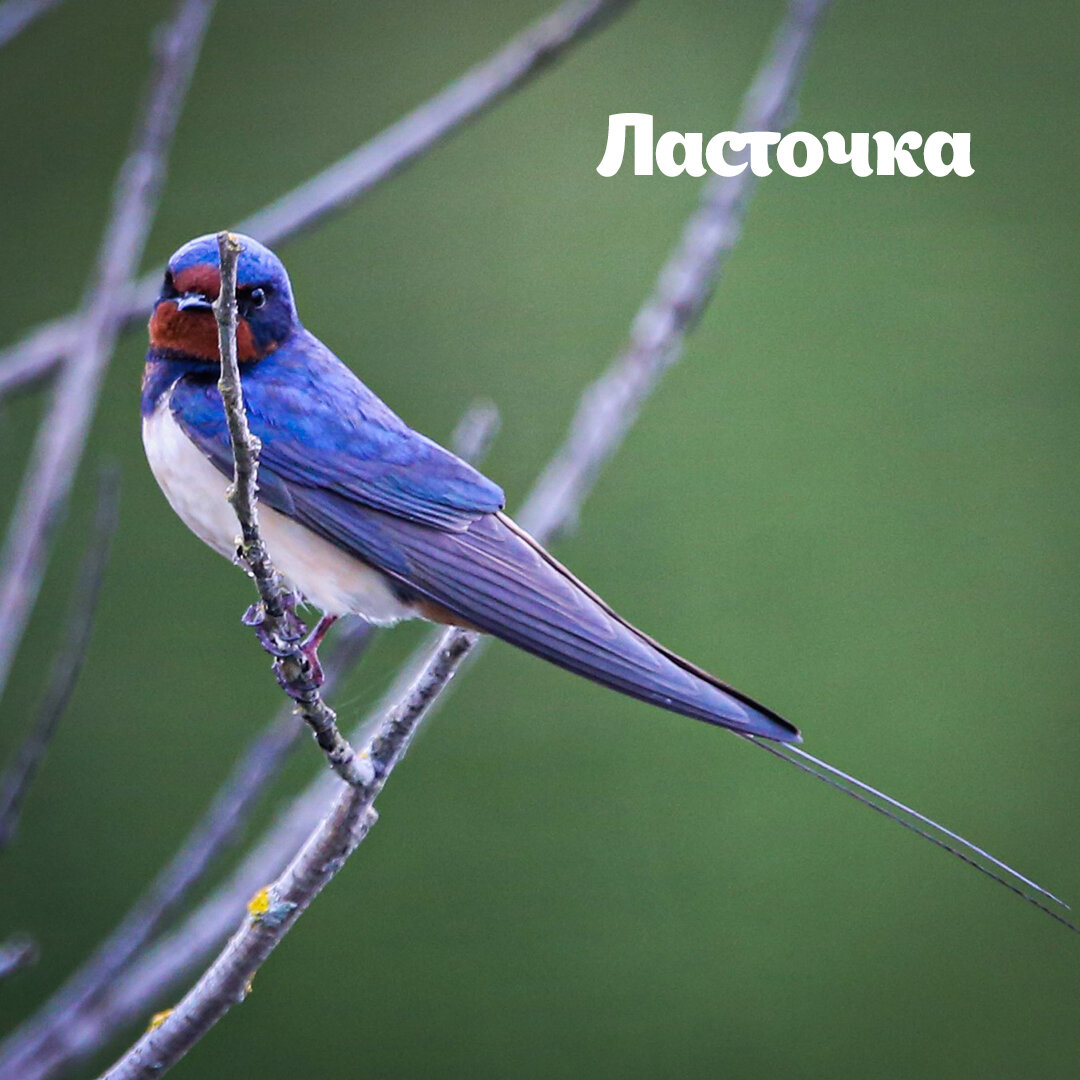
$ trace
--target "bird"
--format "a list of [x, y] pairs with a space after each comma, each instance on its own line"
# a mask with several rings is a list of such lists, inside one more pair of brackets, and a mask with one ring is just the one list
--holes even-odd
[[[237, 355], [249, 427], [260, 442], [258, 489], [261, 534], [271, 560], [294, 595], [323, 614], [303, 646], [318, 673], [317, 645], [336, 618], [352, 614], [380, 626], [414, 618], [481, 631], [611, 689], [679, 714], [777, 742], [800, 742], [799, 729], [774, 711], [670, 650], [629, 623], [506, 514], [503, 489], [456, 455], [410, 427], [299, 319], [290, 277], [278, 256], [250, 236], [237, 235]], [[151, 471], [174, 511], [198, 538], [228, 559], [235, 556], [238, 521], [224, 494], [233, 478], [233, 456], [218, 380], [220, 357], [213, 303], [222, 287], [217, 236], [209, 233], [184, 244], [170, 257], [151, 317], [141, 400], [143, 442]]]
[[[335, 620], [349, 614], [383, 626], [414, 617], [486, 633], [624, 695], [724, 728], [857, 800], [950, 853], [1076, 932], [1078, 928], [1045, 902], [1068, 909], [1058, 897], [938, 822], [802, 749], [799, 728], [769, 708], [672, 651], [622, 617], [506, 514], [503, 489], [462, 459], [410, 427], [300, 321], [288, 272], [278, 257], [256, 239], [234, 233], [240, 247], [236, 272], [237, 356], [248, 424], [260, 443], [257, 480], [261, 535], [269, 555], [294, 597], [322, 612], [303, 645], [317, 683], [322, 676], [316, 651]], [[221, 364], [214, 304], [222, 287], [217, 233], [184, 243], [170, 258], [151, 315], [141, 397], [142, 437], [150, 468], [172, 509], [198, 538], [226, 558], [235, 559], [239, 522], [226, 494], [233, 479], [234, 457], [218, 380]]]

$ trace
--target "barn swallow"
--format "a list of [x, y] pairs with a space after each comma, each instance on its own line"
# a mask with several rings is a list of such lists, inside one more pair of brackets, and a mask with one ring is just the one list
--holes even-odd
[[[958, 834], [802, 749], [798, 728], [768, 708], [671, 651], [624, 619], [505, 514], [503, 490], [467, 463], [408, 426], [299, 321], [288, 275], [279, 259], [259, 242], [241, 235], [236, 290], [238, 359], [249, 426], [261, 443], [258, 479], [261, 534], [273, 562], [295, 595], [324, 613], [305, 646], [317, 669], [316, 645], [336, 618], [349, 613], [381, 625], [415, 617], [486, 632], [590, 680], [651, 704], [726, 728], [860, 801], [961, 859], [1068, 926], [1077, 929], [1039, 897], [1066, 908], [1058, 898]], [[233, 457], [218, 381], [220, 364], [214, 304], [221, 288], [217, 236], [194, 238], [171, 256], [151, 318], [141, 400], [143, 441], [153, 474], [177, 515], [210, 547], [232, 560], [240, 525], [225, 495], [233, 475]]]
[[[324, 614], [310, 642], [311, 652], [333, 619], [349, 613], [382, 625], [413, 617], [481, 630], [607, 687], [677, 713], [769, 740], [798, 742], [798, 729], [773, 711], [669, 650], [624, 619], [506, 515], [502, 489], [457, 456], [410, 428], [301, 323], [285, 266], [268, 248], [242, 235], [237, 271], [237, 352], [249, 425], [261, 443], [258, 479], [261, 532], [270, 557], [292, 591]], [[217, 239], [209, 234], [185, 244], [171, 257], [149, 324], [150, 343], [142, 389], [143, 441], [151, 468], [171, 507], [200, 539], [226, 557], [234, 557], [238, 522], [224, 494], [232, 478], [233, 456], [217, 382], [220, 360], [213, 302], [221, 288]]]

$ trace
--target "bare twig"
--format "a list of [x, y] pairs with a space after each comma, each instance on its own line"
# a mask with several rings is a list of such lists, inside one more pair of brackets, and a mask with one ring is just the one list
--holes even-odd
[[[396, 123], [282, 197], [239, 222], [234, 229], [270, 245], [277, 244], [346, 207], [420, 157], [548, 67], [605, 22], [629, 6], [632, 0], [568, 0]], [[34, 386], [50, 373], [81, 335], [79, 312], [40, 325], [0, 355], [0, 396]], [[123, 317], [132, 324], [142, 321], [160, 286], [160, 269], [127, 284], [123, 292]]]
[[5, 45], [40, 17], [59, 5], [63, 0], [6, 0], [0, 7], [0, 48]]
[[[546, 468], [519, 515], [519, 522], [530, 532], [548, 533], [554, 520], [574, 521], [567, 509], [579, 504], [597, 472], [636, 420], [641, 405], [665, 371], [679, 358], [686, 334], [694, 327], [712, 294], [739, 237], [756, 178], [749, 167], [736, 176], [707, 180], [698, 207], [685, 225], [678, 244], [657, 278], [655, 289], [635, 317], [626, 349], [614, 364], [586, 390], [565, 443]], [[768, 54], [745, 95], [733, 131], [780, 131], [790, 123], [808, 49], [828, 0], [791, 0]]]
[[236, 1001], [242, 1000], [256, 970], [366, 835], [376, 818], [372, 803], [392, 770], [402, 757], [417, 726], [456, 671], [478, 636], [470, 631], [450, 630], [442, 636], [438, 649], [404, 699], [387, 716], [368, 746], [373, 776], [367, 785], [347, 786], [339, 792], [329, 812], [282, 874], [270, 885], [256, 893], [248, 903], [248, 916], [221, 954], [186, 997], [103, 1076], [103, 1080], [130, 1080], [160, 1076], [183, 1056]]
[[[0, 1053], [0, 1077], [48, 1077], [73, 1059], [95, 1050], [128, 1016], [112, 1020], [113, 1012], [107, 1008], [88, 1022], [86, 1018], [100, 1000], [110, 1001], [114, 980], [153, 937], [207, 873], [221, 854], [236, 840], [258, 802], [305, 730], [290, 704], [284, 705], [239, 758], [205, 813], [176, 853], [103, 943], [31, 1019], [6, 1040]], [[360, 660], [373, 636], [374, 626], [358, 620], [336, 636], [325, 664], [326, 688], [331, 688]], [[295, 851], [296, 843], [281, 849]], [[220, 941], [228, 926], [212, 943]]]
[[477, 65], [379, 135], [270, 205], [245, 219], [237, 229], [272, 245], [339, 212], [380, 182], [391, 177], [469, 121], [482, 114], [558, 60], [567, 49], [579, 43], [628, 6], [633, 0], [571, 0], [529, 27], [486, 60]]
[[[45, 382], [57, 371], [62, 360], [75, 346], [79, 332], [79, 314], [74, 313], [53, 319], [31, 330], [17, 343], [0, 353], [0, 401], [16, 393], [32, 389]], [[133, 323], [132, 303], [124, 304], [124, 317], [127, 323]]]
[[450, 444], [455, 453], [474, 465], [480, 463], [486, 456], [499, 430], [501, 421], [498, 407], [492, 402], [480, 399], [469, 406], [452, 432]]
[[39, 952], [38, 947], [32, 938], [22, 934], [16, 934], [0, 944], [0, 980], [5, 979], [36, 962]]
[[236, 343], [237, 319], [236, 286], [238, 257], [242, 249], [238, 240], [227, 231], [218, 235], [220, 263], [220, 290], [213, 307], [218, 329], [220, 356], [220, 375], [218, 386], [224, 407], [234, 462], [234, 478], [227, 496], [242, 530], [236, 557], [254, 580], [268, 617], [281, 621], [286, 614], [285, 589], [272, 563], [259, 533], [257, 495], [257, 478], [260, 444], [250, 431], [244, 406]]
[[[105, 1073], [102, 1080], [151, 1080], [175, 1064], [244, 993], [254, 973], [307, 906], [366, 835], [375, 819], [371, 803], [405, 750], [414, 730], [478, 639], [471, 631], [449, 630], [406, 697], [387, 716], [367, 746], [375, 777], [370, 785], [340, 790], [331, 809], [284, 872], [249, 902], [248, 916], [220, 955], [179, 1004]], [[658, 378], [676, 360], [686, 334], [711, 294], [721, 262], [737, 237], [749, 188], [736, 184], [740, 197], [721, 199], [716, 194], [734, 181], [708, 183], [702, 205], [686, 226], [676, 251], [661, 273], [657, 289], [636, 319], [629, 347], [607, 374], [633, 420]], [[600, 408], [599, 395], [608, 383], [603, 380], [587, 390], [566, 443], [526, 504], [530, 526], [541, 539], [556, 530], [575, 513], [597, 471], [621, 441], [628, 427], [621, 410]], [[826, 0], [795, 0], [762, 71], [751, 90], [747, 111], [789, 109], [801, 75], [806, 50]], [[598, 423], [587, 440], [581, 435], [590, 417]]]
[[304, 628], [293, 612], [293, 600], [285, 588], [261, 538], [258, 525], [257, 478], [260, 444], [250, 431], [245, 411], [236, 344], [236, 274], [241, 245], [231, 233], [218, 234], [221, 286], [214, 308], [217, 323], [222, 372], [218, 385], [225, 411], [234, 461], [234, 479], [228, 497], [240, 524], [242, 537], [236, 558], [255, 581], [261, 602], [245, 616], [245, 621], [257, 628], [262, 645], [274, 659], [274, 669], [284, 690], [297, 702], [297, 711], [310, 728], [331, 766], [341, 779], [352, 786], [362, 786], [370, 780], [370, 771], [338, 729], [336, 714], [326, 703], [319, 690], [312, 661], [301, 646]]
[[[48, 1077], [74, 1058], [94, 1051], [137, 1010], [142, 992], [135, 981], [135, 1001], [116, 999], [114, 980], [171, 915], [242, 828], [261, 794], [278, 771], [302, 730], [290, 705], [284, 707], [244, 752], [202, 818], [176, 854], [106, 940], [31, 1019], [6, 1040], [0, 1053], [0, 1076]], [[185, 950], [193, 949], [198, 959], [223, 939], [245, 897], [282, 870], [287, 852], [294, 851], [314, 825], [332, 794], [329, 784], [316, 783], [312, 788], [318, 798], [296, 801], [305, 812], [294, 811], [273, 831], [270, 844], [264, 842], [234, 875], [229, 895], [241, 897], [238, 903], [203, 904], [201, 920], [185, 932]], [[456, 453], [476, 464], [482, 460], [498, 430], [499, 418], [494, 405], [480, 402], [466, 410], [451, 439]], [[328, 691], [356, 665], [373, 636], [373, 625], [357, 620], [336, 635], [324, 664]], [[104, 1002], [91, 1019], [85, 1015], [101, 998]], [[151, 974], [150, 986], [161, 986], [160, 981]]]
[[[115, 979], [102, 984], [100, 998], [94, 1010], [73, 1013], [49, 1006], [53, 1020], [48, 1038], [34, 1046], [5, 1045], [0, 1061], [1, 1080], [45, 1080], [71, 1059], [84, 1056], [99, 1048], [113, 1032], [147, 1012], [147, 1004], [214, 950], [228, 935], [250, 896], [277, 876], [323, 817], [340, 788], [336, 776], [324, 771], [290, 805], [230, 876], [181, 925], [158, 940]], [[356, 726], [351, 734], [353, 743], [367, 742], [393, 704], [401, 699], [419, 675], [438, 641], [438, 634], [417, 650], [374, 713]], [[472, 654], [476, 655], [486, 642], [482, 639]]]
[[31, 729], [10, 766], [0, 778], [0, 849], [9, 845], [16, 831], [22, 802], [65, 712], [85, 659], [117, 519], [119, 491], [119, 471], [108, 466], [100, 472], [98, 492], [98, 502], [91, 534], [73, 593], [64, 640], [54, 661], [45, 693]]
[[125, 315], [118, 304], [124, 287], [139, 263], [166, 171], [167, 154], [214, 0], [179, 0], [174, 18], [157, 40], [160, 51], [145, 109], [137, 125], [133, 145], [116, 181], [111, 212], [79, 320], [79, 332], [55, 389], [53, 399], [40, 426], [29, 465], [10, 522], [0, 566], [0, 684], [2, 693], [41, 583], [54, 534], [66, 508], [98, 398], [101, 381]]

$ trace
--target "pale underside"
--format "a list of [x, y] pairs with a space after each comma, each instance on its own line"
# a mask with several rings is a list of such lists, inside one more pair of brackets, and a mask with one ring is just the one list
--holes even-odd
[[[259, 526], [270, 557], [290, 587], [323, 612], [334, 615], [356, 614], [378, 624], [389, 624], [418, 615], [417, 611], [397, 598], [384, 575], [351, 556], [298, 523], [264, 504], [259, 504]], [[152, 472], [175, 513], [203, 541], [226, 558], [233, 559], [240, 525], [225, 496], [229, 482], [188, 438], [173, 416], [165, 393], [151, 416], [143, 420], [143, 442]]]

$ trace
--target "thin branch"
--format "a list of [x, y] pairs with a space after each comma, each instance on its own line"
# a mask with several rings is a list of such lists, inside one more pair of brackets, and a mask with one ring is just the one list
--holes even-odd
[[[284, 705], [241, 755], [204, 814], [176, 853], [108, 937], [86, 961], [30, 1020], [6, 1040], [0, 1053], [0, 1077], [49, 1077], [73, 1060], [95, 1050], [130, 1016], [114, 1014], [108, 1006], [114, 981], [177, 910], [218, 859], [236, 841], [268, 785], [276, 777], [305, 728], [299, 724], [291, 704]], [[325, 664], [327, 688], [332, 688], [357, 664], [373, 637], [374, 626], [358, 620], [336, 636]], [[89, 1019], [90, 1014], [103, 1000], [107, 1004]], [[220, 941], [228, 926], [215, 939]]]
[[[92, 1012], [68, 1013], [57, 1011], [49, 1039], [42, 1045], [8, 1049], [6, 1044], [0, 1062], [1, 1080], [48, 1080], [63, 1064], [96, 1051], [117, 1029], [146, 1013], [148, 1004], [219, 946], [229, 933], [249, 897], [266, 883], [278, 876], [323, 817], [340, 787], [337, 777], [324, 771], [291, 803], [229, 877], [181, 925], [158, 940], [114, 980], [102, 986], [100, 999]], [[403, 697], [423, 669], [439, 637], [436, 633], [431, 641], [418, 648], [377, 708], [352, 730], [353, 742], [366, 744], [386, 713]], [[487, 642], [483, 639], [472, 653], [476, 656]]]
[[7, 44], [31, 24], [60, 4], [64, 0], [6, 0], [0, 7], [0, 48]]
[[499, 432], [501, 420], [498, 408], [494, 403], [486, 400], [477, 400], [468, 407], [451, 434], [450, 446], [457, 455], [474, 465], [481, 463], [487, 455], [494, 440]]
[[[64, 357], [74, 348], [78, 338], [80, 324], [78, 312], [47, 321], [31, 330], [18, 342], [0, 353], [0, 403], [8, 396], [36, 388], [54, 375]], [[130, 303], [124, 303], [125, 325], [134, 323]]]
[[[630, 5], [634, 0], [568, 0], [393, 125], [277, 200], [244, 219], [233, 228], [269, 245], [277, 244], [337, 213], [420, 157], [553, 64], [578, 43]], [[49, 375], [81, 335], [79, 312], [42, 324], [0, 355], [0, 397], [32, 387]], [[128, 283], [123, 291], [123, 316], [129, 324], [141, 323], [160, 286], [161, 269]]]
[[141, 257], [165, 177], [167, 154], [213, 5], [213, 0], [179, 0], [174, 18], [162, 34], [155, 36], [159, 51], [145, 110], [137, 126], [132, 148], [119, 173], [114, 190], [112, 209], [80, 316], [78, 339], [72, 343], [69, 362], [64, 366], [51, 403], [39, 427], [32, 454], [10, 523], [0, 563], [0, 684], [1, 694], [39, 591], [55, 531], [65, 511], [99, 396], [101, 383], [125, 316], [118, 302]]
[[373, 801], [406, 748], [421, 719], [453, 676], [478, 636], [471, 631], [449, 630], [443, 635], [438, 649], [403, 701], [388, 715], [367, 747], [373, 771], [369, 784], [343, 787], [327, 814], [286, 869], [272, 884], [255, 894], [248, 903], [248, 915], [230, 942], [188, 995], [105, 1074], [102, 1080], [132, 1080], [160, 1076], [181, 1058], [235, 1002], [243, 999], [254, 973], [324, 886], [333, 878], [376, 821]]
[[224, 407], [234, 462], [234, 478], [227, 497], [241, 527], [241, 543], [237, 556], [254, 580], [267, 613], [281, 620], [285, 614], [284, 588], [261, 539], [258, 524], [257, 480], [260, 443], [251, 433], [245, 412], [237, 352], [237, 304], [236, 299], [237, 261], [242, 248], [237, 238], [226, 231], [218, 235], [220, 266], [220, 290], [213, 307], [218, 330], [220, 357], [220, 375], [218, 387]]
[[38, 946], [32, 938], [22, 934], [16, 934], [0, 944], [0, 980], [6, 979], [36, 962], [39, 954]]
[[[286, 704], [246, 748], [201, 818], [175, 854], [102, 944], [30, 1020], [6, 1040], [0, 1053], [0, 1076], [47, 1076], [84, 1052], [92, 1052], [101, 1042], [98, 1023], [88, 1026], [79, 1022], [108, 991], [114, 979], [151, 940], [243, 830], [257, 804], [295, 746], [304, 727], [298, 723], [291, 704]], [[325, 666], [328, 689], [357, 664], [373, 636], [371, 625], [358, 621], [336, 637]]]
[[[478, 640], [474, 632], [454, 629], [443, 634], [436, 651], [404, 699], [389, 712], [366, 747], [375, 774], [371, 784], [339, 790], [332, 807], [283, 874], [249, 901], [247, 916], [219, 956], [177, 1006], [103, 1074], [103, 1080], [152, 1080], [177, 1062], [244, 995], [256, 970], [366, 835], [375, 821], [373, 800], [407, 747], [414, 731]], [[734, 181], [708, 183], [703, 204], [687, 224], [677, 249], [661, 273], [657, 289], [635, 321], [630, 346], [609, 371], [625, 405], [632, 408], [631, 423], [657, 379], [678, 358], [683, 340], [710, 296], [723, 258], [738, 235], [748, 190], [734, 179], [743, 197], [719, 199], [716, 192]], [[586, 394], [566, 443], [527, 504], [532, 527], [541, 538], [554, 532], [575, 513], [598, 469], [620, 443], [628, 427], [621, 412], [599, 408], [596, 383]], [[789, 111], [801, 76], [805, 54], [826, 0], [795, 0], [775, 41], [773, 50], [749, 95], [748, 113], [761, 109]], [[603, 424], [585, 441], [580, 434], [589, 416]], [[688, 307], [675, 309], [676, 296]]]
[[274, 670], [283, 688], [297, 703], [297, 711], [310, 728], [336, 774], [349, 785], [362, 786], [370, 780], [370, 771], [338, 729], [336, 713], [325, 703], [315, 677], [315, 667], [301, 645], [304, 628], [294, 614], [293, 602], [262, 541], [258, 523], [257, 480], [260, 442], [250, 431], [245, 412], [236, 343], [237, 312], [235, 299], [237, 262], [242, 246], [231, 233], [223, 232], [218, 235], [221, 286], [213, 308], [218, 325], [221, 371], [218, 385], [226, 416], [234, 463], [234, 477], [228, 498], [241, 526], [241, 541], [236, 557], [255, 582], [261, 601], [245, 615], [245, 622], [256, 627], [261, 644], [274, 659]]
[[[241, 756], [206, 812], [175, 855], [107, 939], [30, 1020], [6, 1040], [0, 1053], [0, 1076], [48, 1077], [75, 1058], [92, 1052], [131, 1017], [131, 1006], [116, 1002], [110, 991], [117, 976], [157, 932], [242, 829], [261, 794], [280, 769], [302, 730], [290, 705], [285, 705]], [[233, 886], [229, 892], [241, 898], [236, 904], [216, 905], [224, 917], [205, 916], [209, 906], [203, 904], [201, 925], [186, 932], [186, 948], [205, 940], [204, 946], [195, 945], [196, 958], [205, 954], [223, 939], [245, 897], [282, 870], [287, 852], [295, 850], [316, 822], [333, 792], [329, 785], [316, 784], [313, 811], [299, 815], [299, 825], [273, 832], [273, 843], [258, 863], [234, 874], [254, 884]], [[496, 407], [480, 401], [467, 409], [452, 435], [451, 444], [458, 454], [476, 465], [484, 458], [500, 426]], [[327, 692], [357, 665], [373, 636], [374, 626], [358, 619], [337, 632], [324, 662]], [[86, 1013], [104, 997], [106, 1001], [91, 1019]]]
[[[548, 533], [554, 520], [574, 521], [568, 510], [581, 503], [598, 470], [620, 444], [658, 380], [680, 356], [685, 337], [693, 329], [706, 306], [739, 239], [756, 178], [749, 167], [736, 176], [706, 180], [698, 208], [687, 221], [677, 245], [658, 276], [654, 290], [635, 317], [627, 346], [616, 362], [585, 391], [565, 443], [545, 469], [517, 519], [530, 532]], [[781, 131], [790, 124], [808, 50], [828, 0], [791, 0], [768, 54], [744, 97], [733, 131]]]
[[449, 134], [479, 116], [553, 64], [568, 50], [627, 8], [634, 0], [575, 0], [563, 4], [525, 30], [488, 59], [474, 67], [382, 133], [270, 205], [245, 219], [237, 229], [272, 245], [340, 211], [437, 145]]
[[85, 660], [111, 545], [117, 522], [119, 497], [119, 471], [108, 466], [100, 472], [98, 487], [98, 500], [92, 530], [72, 596], [64, 640], [53, 662], [46, 691], [32, 726], [12, 763], [0, 778], [0, 850], [10, 845], [17, 829], [22, 802], [64, 715]]

